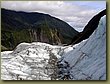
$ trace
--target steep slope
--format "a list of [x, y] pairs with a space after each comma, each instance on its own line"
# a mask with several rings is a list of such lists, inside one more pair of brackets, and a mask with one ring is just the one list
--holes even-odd
[[17, 45], [22, 42], [31, 42], [36, 41], [43, 42], [51, 44], [69, 44], [71, 42], [72, 38], [78, 34], [79, 33], [75, 30], [69, 25], [65, 22], [57, 18], [51, 16], [47, 14], [40, 13], [34, 12], [26, 12], [16, 11], [4, 9], [2, 7], [1, 12], [1, 33], [2, 31], [1, 38], [1, 43], [4, 47], [9, 48], [13, 48]]
[[84, 28], [82, 32], [81, 32], [77, 35], [74, 37], [73, 38], [71, 43], [69, 44], [76, 44], [88, 38], [90, 37], [88, 36], [92, 36], [91, 35], [98, 26], [99, 22], [102, 16], [103, 17], [105, 14], [106, 16], [106, 9], [102, 11], [93, 17], [87, 24]]
[[75, 47], [74, 50], [73, 50], [69, 52], [64, 55], [63, 56], [61, 60], [59, 60], [58, 67], [60, 68], [59, 71], [59, 78], [63, 80], [65, 79], [66, 81], [67, 79], [74, 80], [106, 80], [106, 16], [102, 17], [97, 28], [89, 38], [78, 44], [72, 47]]

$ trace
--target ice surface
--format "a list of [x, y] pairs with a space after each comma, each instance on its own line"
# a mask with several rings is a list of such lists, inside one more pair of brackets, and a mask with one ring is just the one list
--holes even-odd
[[[62, 56], [64, 52], [66, 53], [67, 51], [64, 50], [68, 50], [68, 52], [72, 49], [70, 47], [70, 50], [68, 46], [63, 47], [65, 46], [57, 46], [53, 45], [55, 46], [49, 44], [37, 42], [32, 42], [34, 43], [22, 43], [17, 46], [13, 51], [7, 51], [1, 52], [1, 58], [2, 62], [1, 69], [2, 73], [1, 74], [1, 79], [4, 80], [34, 80], [56, 80], [57, 78], [57, 72], [56, 74], [57, 70], [56, 65], [58, 59]], [[54, 72], [54, 77], [53, 75]]]
[[[103, 17], [102, 17], [99, 23], [98, 27], [89, 38], [82, 42], [72, 47], [75, 47], [75, 49], [67, 53], [62, 56], [63, 59], [62, 59], [61, 63], [65, 61], [66, 62], [68, 63], [70, 67], [69, 71], [67, 68], [67, 72], [70, 72], [69, 76], [72, 76], [71, 80], [106, 80], [106, 16], [105, 16]], [[63, 73], [61, 75], [65, 76], [65, 72], [61, 72]], [[61, 70], [65, 70], [65, 68], [61, 68]], [[66, 65], [65, 64], [64, 62], [62, 66]]]

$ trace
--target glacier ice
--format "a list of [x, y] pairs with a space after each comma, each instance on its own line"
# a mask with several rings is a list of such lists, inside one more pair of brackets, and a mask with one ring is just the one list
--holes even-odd
[[71, 49], [72, 51], [72, 47], [69, 48], [69, 46], [55, 46], [55, 45], [53, 46], [49, 44], [37, 42], [32, 42], [34, 43], [22, 43], [17, 46], [13, 51], [7, 51], [1, 52], [1, 62], [2, 60], [1, 69], [1, 79], [4, 80], [22, 80], [20, 79], [25, 80], [56, 80], [57, 78], [57, 68], [56, 64], [58, 59], [60, 59], [64, 52], [65, 53], [66, 53], [70, 51]]
[[[62, 63], [62, 66], [65, 66], [65, 63], [63, 62], [67, 62], [68, 63], [70, 67], [69, 68], [68, 66], [69, 70], [67, 68], [67, 72], [71, 73], [68, 75], [73, 77], [71, 79], [69, 78], [71, 80], [106, 80], [106, 16], [103, 17], [102, 17], [99, 23], [98, 27], [89, 38], [84, 41], [80, 43], [75, 45], [76, 46], [75, 49], [67, 53], [62, 56], [62, 61], [58, 64]], [[62, 74], [58, 74], [60, 75], [63, 76], [61, 75], [65, 76], [65, 72], [63, 72], [63, 68], [65, 71], [65, 68], [61, 67]]]

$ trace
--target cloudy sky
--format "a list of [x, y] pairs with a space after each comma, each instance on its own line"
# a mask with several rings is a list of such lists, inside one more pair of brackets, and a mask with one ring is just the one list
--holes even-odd
[[99, 12], [106, 8], [106, 1], [2, 1], [1, 3], [1, 7], [4, 8], [18, 11], [33, 12], [39, 12], [49, 14], [52, 16], [56, 17], [62, 20], [63, 20], [69, 24], [74, 28], [79, 31], [82, 31], [84, 27], [91, 18]]

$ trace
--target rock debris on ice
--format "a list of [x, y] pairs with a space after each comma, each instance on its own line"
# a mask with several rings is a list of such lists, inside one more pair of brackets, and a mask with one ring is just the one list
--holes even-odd
[[72, 47], [69, 48], [68, 46], [62, 47], [64, 46], [53, 46], [49, 44], [37, 42], [32, 42], [34, 43], [22, 43], [17, 46], [13, 51], [7, 51], [1, 52], [1, 59], [2, 63], [1, 68], [1, 79], [4, 80], [22, 80], [20, 79], [25, 80], [56, 80], [57, 78], [57, 68], [56, 64], [58, 59], [62, 57], [61, 56], [65, 53], [70, 52], [68, 51], [72, 50]]

